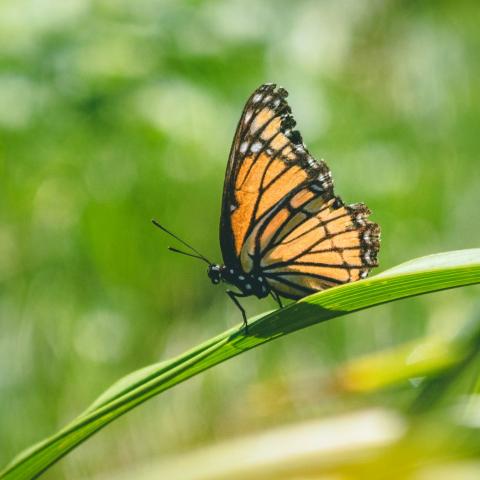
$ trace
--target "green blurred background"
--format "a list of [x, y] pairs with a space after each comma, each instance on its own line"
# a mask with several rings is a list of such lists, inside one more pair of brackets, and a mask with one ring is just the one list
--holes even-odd
[[[0, 4], [0, 466], [20, 450], [60, 428], [82, 410], [113, 381], [132, 370], [179, 353], [240, 321], [240, 314], [222, 291], [209, 283], [204, 264], [168, 253], [166, 246], [173, 243], [149, 223], [155, 216], [210, 258], [221, 262], [218, 226], [224, 172], [232, 137], [245, 100], [258, 85], [269, 80], [285, 87], [303, 138], [314, 156], [326, 159], [333, 172], [337, 192], [348, 202], [365, 201], [382, 227], [381, 270], [423, 254], [478, 246], [480, 170], [478, 166], [480, 111], [480, 10], [476, 2], [339, 0], [315, 1], [3, 0]], [[475, 310], [473, 287], [384, 306], [334, 321], [282, 339], [218, 367], [152, 401], [108, 427], [51, 470], [45, 478], [64, 479], [126, 469], [274, 425], [312, 418], [335, 407], [317, 385], [338, 363], [433, 332], [454, 332]], [[271, 300], [244, 302], [250, 315], [275, 307]], [[388, 397], [383, 403], [392, 407], [401, 399]]]

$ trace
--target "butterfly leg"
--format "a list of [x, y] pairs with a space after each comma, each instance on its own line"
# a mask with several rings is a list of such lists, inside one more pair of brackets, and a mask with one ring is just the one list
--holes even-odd
[[272, 290], [271, 293], [272, 296], [282, 310], [283, 306], [283, 305], [280, 297], [278, 293], [277, 293]]
[[246, 295], [229, 290], [226, 290], [227, 295], [228, 295], [238, 308], [240, 309], [245, 327], [245, 333], [248, 333], [248, 326], [245, 309], [242, 306], [238, 300], [238, 298], [242, 298], [248, 296]]

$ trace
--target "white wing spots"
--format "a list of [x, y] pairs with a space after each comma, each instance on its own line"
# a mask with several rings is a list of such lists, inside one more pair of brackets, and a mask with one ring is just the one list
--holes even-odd
[[298, 153], [305, 153], [305, 149], [303, 145], [296, 145], [295, 147], [295, 151]]
[[246, 284], [245, 285], [246, 290], [251, 290], [252, 287], [251, 284], [248, 283]]
[[262, 277], [258, 277], [258, 280], [261, 284], [263, 282], [263, 278]]
[[363, 215], [364, 214], [358, 214], [356, 217], [356, 223], [357, 221], [358, 225], [363, 226], [365, 225], [365, 221]]
[[238, 278], [238, 279], [242, 281], [246, 279], [245, 278], [243, 275], [239, 275]]
[[254, 103], [258, 103], [262, 97], [263, 96], [259, 93], [258, 93], [253, 96], [252, 101]]
[[253, 143], [250, 148], [251, 152], [255, 153], [260, 151], [262, 147], [262, 143], [257, 141], [258, 142]]
[[229, 269], [229, 273], [232, 274], [234, 274], [234, 270], [233, 269]]
[[328, 170], [327, 172], [323, 172], [318, 175], [317, 179], [321, 184], [323, 189], [328, 189], [331, 184], [331, 174]]
[[360, 273], [360, 277], [363, 279], [367, 277], [368, 273], [367, 271], [363, 271]]
[[273, 98], [269, 95], [267, 96], [263, 99], [263, 103], [266, 104]]
[[239, 150], [243, 155], [246, 151], [248, 146], [248, 142], [246, 141], [244, 141], [240, 146]]
[[230, 207], [230, 211], [232, 212], [236, 210], [236, 206], [233, 204], [231, 204]]
[[277, 98], [273, 103], [273, 107], [276, 108], [280, 105], [280, 99]]
[[252, 110], [248, 110], [245, 114], [244, 121], [245, 124], [249, 122], [253, 114]]

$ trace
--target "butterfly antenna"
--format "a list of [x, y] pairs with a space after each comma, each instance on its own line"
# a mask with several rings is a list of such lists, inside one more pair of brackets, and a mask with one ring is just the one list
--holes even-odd
[[176, 248], [172, 247], [169, 246], [168, 249], [169, 250], [175, 253], [181, 254], [187, 256], [194, 258], [200, 259], [206, 262], [210, 265], [210, 263], [207, 259], [195, 254], [193, 254], [180, 250]]
[[192, 257], [200, 259], [204, 261], [211, 266], [211, 262], [204, 256], [193, 247], [173, 233], [167, 229], [154, 219], [152, 219], [152, 223], [157, 227], [166, 233], [174, 238], [188, 248], [193, 251], [196, 255], [182, 251], [172, 247], [168, 247], [170, 251]]

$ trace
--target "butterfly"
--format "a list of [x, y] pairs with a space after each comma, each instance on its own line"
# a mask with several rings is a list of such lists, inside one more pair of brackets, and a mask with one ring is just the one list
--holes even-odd
[[365, 278], [372, 268], [378, 266], [377, 259], [380, 243], [380, 227], [368, 219], [370, 210], [362, 203], [346, 205], [334, 191], [331, 171], [323, 160], [315, 160], [307, 149], [298, 130], [294, 129], [296, 123], [286, 99], [288, 91], [273, 84], [264, 84], [254, 91], [246, 103], [236, 130], [227, 165], [223, 193], [220, 223], [220, 243], [224, 264], [214, 264], [195, 249], [154, 220], [156, 225], [188, 247], [193, 253], [189, 253], [170, 247], [172, 251], [201, 259], [208, 264], [208, 275], [214, 285], [224, 282], [236, 287], [237, 291], [228, 289], [226, 293], [241, 311], [244, 323], [247, 328], [246, 313], [238, 299], [253, 295], [261, 299], [271, 295], [282, 308], [281, 297], [295, 300], [331, 287]]

